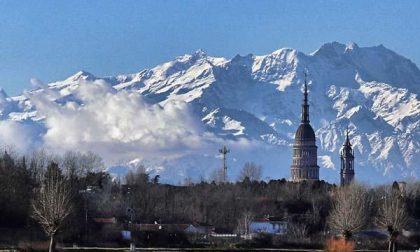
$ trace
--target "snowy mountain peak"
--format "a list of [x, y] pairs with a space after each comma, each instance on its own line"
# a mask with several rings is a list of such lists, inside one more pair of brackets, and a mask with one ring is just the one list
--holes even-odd
[[[182, 56], [178, 57], [173, 61], [170, 62], [174, 63], [177, 62], [182, 63], [187, 65], [192, 64], [196, 63], [194, 62], [202, 61], [207, 59], [207, 54], [201, 49], [199, 49], [194, 52], [195, 53], [190, 54], [186, 54]], [[166, 64], [170, 63], [169, 61], [168, 63], [164, 63]]]
[[[352, 42], [345, 44], [331, 42], [323, 45], [315, 52], [308, 55], [291, 48], [283, 48], [266, 55], [237, 55], [231, 59], [209, 56], [201, 50], [181, 56], [160, 65], [132, 74], [101, 78], [84, 71], [79, 72], [62, 81], [49, 84], [48, 88], [53, 92], [54, 113], [41, 111], [52, 106], [39, 107], [29, 99], [8, 97], [0, 92], [7, 102], [0, 108], [1, 120], [14, 120], [36, 125], [37, 132], [46, 132], [41, 142], [62, 133], [71, 143], [84, 143], [73, 147], [82, 150], [88, 146], [95, 146], [95, 150], [107, 159], [118, 160], [140, 160], [168, 180], [182, 180], [182, 176], [204, 177], [221, 162], [215, 156], [221, 144], [228, 144], [231, 151], [230, 172], [236, 173], [245, 161], [255, 161], [262, 165], [267, 176], [274, 178], [288, 177], [294, 133], [300, 121], [303, 75], [304, 69], [309, 72], [310, 90], [311, 122], [316, 132], [319, 154], [322, 161], [321, 178], [334, 182], [338, 177], [337, 171], [331, 167], [339, 167], [339, 150], [345, 139], [345, 128], [351, 125], [351, 141], [356, 153], [357, 171], [358, 176], [367, 178], [404, 179], [408, 177], [420, 177], [420, 170], [414, 166], [420, 162], [419, 140], [420, 118], [420, 103], [418, 97], [420, 86], [420, 71], [413, 62], [382, 46], [361, 47]], [[107, 100], [97, 94], [87, 95], [87, 87], [83, 97], [77, 90], [83, 85], [98, 80], [108, 83], [113, 91], [106, 90]], [[79, 124], [62, 132], [66, 125], [55, 126], [67, 117], [53, 118], [59, 115], [65, 115], [76, 121], [80, 113], [87, 113], [84, 118], [91, 123], [84, 128], [99, 129], [78, 133]], [[148, 149], [161, 159], [142, 154]], [[167, 145], [168, 140], [175, 143], [171, 150]], [[122, 154], [115, 149], [128, 150]], [[138, 101], [140, 97], [148, 102]], [[61, 138], [56, 142], [62, 144]]]
[[92, 74], [86, 71], [81, 70], [79, 71], [73, 75], [67, 78], [65, 81], [74, 81], [72, 82], [79, 81], [83, 81], [81, 80], [88, 81], [92, 81], [96, 79], [96, 77]]
[[201, 58], [205, 58], [207, 55], [205, 51], [201, 49], [199, 49], [195, 51], [194, 56]]
[[[318, 74], [323, 75], [326, 69], [336, 75], [335, 79], [341, 79], [339, 82], [347, 81], [358, 73], [364, 81], [377, 81], [394, 85], [394, 86], [404, 88], [416, 93], [420, 93], [420, 71], [415, 64], [408, 59], [381, 45], [370, 47], [360, 47], [353, 43], [349, 43], [345, 45], [337, 42], [323, 44], [320, 48], [310, 55], [309, 61], [315, 61], [319, 64], [323, 64], [322, 69], [314, 69]], [[326, 75], [322, 78], [332, 78]]]
[[325, 56], [333, 54], [340, 54], [345, 51], [346, 46], [340, 43], [333, 41], [335, 42], [331, 42], [323, 44], [321, 47], [311, 54], [316, 56], [321, 55], [321, 56], [324, 55]]
[[359, 49], [359, 46], [354, 42], [349, 42], [347, 43], [346, 44], [346, 50], [355, 50]]
[[317, 50], [310, 55], [312, 55], [316, 56], [333, 57], [339, 57], [346, 53], [357, 51], [359, 47], [356, 43], [352, 42], [347, 42], [349, 43], [344, 44], [337, 42], [331, 42], [323, 45]]

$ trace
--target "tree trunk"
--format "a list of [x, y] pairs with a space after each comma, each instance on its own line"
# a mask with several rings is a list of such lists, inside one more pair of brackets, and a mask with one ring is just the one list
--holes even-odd
[[397, 250], [395, 242], [393, 239], [390, 239], [389, 241], [388, 252], [396, 252]]
[[346, 243], [351, 239], [352, 235], [353, 234], [349, 231], [344, 231], [343, 234], [344, 239]]
[[55, 244], [56, 246], [55, 234], [52, 234], [50, 237], [50, 239], [49, 252], [55, 252]]

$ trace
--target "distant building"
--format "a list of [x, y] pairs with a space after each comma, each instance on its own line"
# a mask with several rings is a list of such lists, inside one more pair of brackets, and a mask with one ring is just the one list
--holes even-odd
[[291, 177], [292, 181], [297, 182], [308, 180], [319, 180], [319, 167], [317, 164], [317, 150], [315, 134], [313, 129], [310, 124], [309, 115], [308, 92], [306, 79], [305, 75], [304, 93], [304, 97], [302, 106], [301, 121], [300, 125], [297, 130], [295, 136], [293, 148], [293, 159], [291, 167]]
[[251, 234], [260, 233], [272, 234], [279, 235], [286, 234], [287, 230], [287, 222], [281, 219], [276, 218], [272, 217], [263, 217], [265, 218], [254, 219], [249, 225], [249, 231]]
[[184, 232], [184, 230], [190, 225], [188, 224], [160, 224], [157, 223], [153, 224], [131, 224], [130, 227], [132, 230], [139, 231], [147, 231], [149, 232], [158, 231], [177, 232]]
[[122, 230], [121, 233], [121, 238], [124, 240], [130, 240], [132, 239], [131, 232], [132, 231], [126, 230]]
[[93, 221], [98, 224], [117, 224], [117, 219], [114, 217], [110, 217], [112, 218], [93, 218]]
[[346, 138], [345, 142], [341, 151], [341, 161], [340, 178], [340, 182], [341, 186], [344, 186], [350, 184], [353, 180], [355, 175], [354, 166], [354, 152], [351, 144], [349, 138], [348, 129], [346, 133]]
[[151, 232], [156, 231], [179, 232], [191, 233], [202, 234], [208, 234], [214, 232], [214, 226], [200, 223], [182, 224], [163, 224], [155, 223], [153, 224], [130, 224], [130, 228], [133, 230], [138, 231], [147, 231]]
[[214, 232], [215, 231], [215, 227], [211, 225], [199, 223], [192, 223], [194, 224], [190, 224], [184, 231], [186, 233], [204, 234], [209, 234]]

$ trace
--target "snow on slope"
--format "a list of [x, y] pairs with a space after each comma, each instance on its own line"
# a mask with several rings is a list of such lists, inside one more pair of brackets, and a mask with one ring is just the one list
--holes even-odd
[[[293, 142], [294, 133], [300, 121], [301, 86], [303, 82], [303, 70], [309, 73], [310, 106], [311, 123], [316, 131], [322, 178], [334, 182], [338, 181], [339, 151], [344, 140], [343, 132], [349, 125], [351, 138], [356, 154], [356, 176], [360, 178], [374, 178], [376, 183], [382, 180], [405, 179], [412, 177], [420, 177], [420, 168], [416, 165], [420, 162], [419, 143], [420, 109], [418, 97], [420, 82], [420, 70], [409, 60], [382, 46], [360, 48], [356, 43], [342, 44], [335, 42], [323, 45], [320, 49], [309, 55], [287, 48], [278, 50], [270, 54], [259, 56], [250, 55], [242, 56], [238, 55], [231, 59], [210, 57], [200, 50], [191, 55], [185, 55], [163, 64], [134, 74], [100, 78], [86, 72], [81, 71], [63, 81], [52, 83], [46, 87], [25, 93], [21, 96], [8, 98], [4, 93], [0, 97], [0, 108], [2, 119], [45, 127], [44, 121], [53, 115], [41, 111], [35, 104], [40, 96], [73, 112], [75, 116], [92, 102], [79, 92], [86, 85], [109, 85], [104, 92], [107, 96], [136, 94], [146, 105], [135, 105], [141, 109], [161, 112], [155, 106], [166, 108], [155, 120], [163, 125], [172, 123], [159, 118], [173, 118], [171, 114], [172, 103], [186, 103], [191, 116], [179, 111], [186, 118], [194, 117], [191, 127], [196, 128], [198, 122], [205, 131], [195, 130], [187, 135], [174, 133], [176, 137], [193, 139], [203, 142], [201, 147], [172, 139], [171, 143], [184, 143], [177, 148], [171, 146], [171, 152], [161, 146], [153, 149], [158, 154], [151, 157], [145, 154], [148, 150], [141, 140], [112, 143], [103, 143], [97, 151], [104, 154], [110, 163], [134, 161], [146, 163], [150, 170], [162, 174], [163, 179], [171, 182], [182, 181], [183, 177], [190, 176], [196, 179], [209, 176], [220, 164], [217, 149], [224, 143], [232, 149], [229, 158], [231, 180], [235, 178], [241, 166], [248, 160], [263, 165], [267, 177], [275, 178], [288, 177], [291, 160], [290, 146]], [[143, 122], [132, 121], [146, 128], [137, 131], [160, 137], [160, 130], [166, 127], [148, 127], [149, 118], [142, 118]], [[121, 132], [123, 125], [119, 124], [110, 111], [109, 116], [112, 122], [108, 127], [114, 132]], [[130, 145], [130, 155], [124, 155], [111, 149], [124, 145]], [[74, 134], [84, 146], [89, 146], [91, 139], [85, 134]], [[129, 110], [130, 103], [121, 104], [121, 110]], [[178, 123], [173, 123], [181, 128], [191, 124]], [[136, 135], [136, 128], [129, 127], [132, 133], [124, 133]], [[51, 130], [47, 124], [47, 136]], [[102, 99], [98, 95], [91, 99]], [[130, 124], [130, 119], [123, 122]], [[136, 117], [136, 113], [128, 115]]]

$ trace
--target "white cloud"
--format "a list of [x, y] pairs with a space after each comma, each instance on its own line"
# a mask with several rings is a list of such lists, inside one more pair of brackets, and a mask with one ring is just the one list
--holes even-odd
[[35, 126], [18, 122], [12, 121], [0, 121], [0, 142], [3, 147], [10, 147], [14, 148], [18, 151], [24, 153], [32, 149], [37, 147], [41, 145], [39, 137], [38, 137], [40, 133]]
[[72, 97], [65, 99], [59, 104], [41, 93], [30, 95], [31, 100], [37, 108], [39, 114], [45, 116], [45, 125], [47, 130], [43, 138], [46, 147], [56, 151], [74, 150], [95, 152], [100, 155], [109, 163], [125, 162], [138, 157], [156, 158], [162, 155], [166, 158], [194, 151], [201, 151], [209, 147], [215, 137], [205, 132], [200, 120], [194, 116], [187, 104], [183, 102], [168, 102], [164, 106], [148, 104], [139, 93], [123, 91], [117, 92], [105, 82], [97, 81], [81, 83]]
[[320, 159], [322, 166], [328, 169], [336, 170], [334, 163], [332, 160], [331, 156], [327, 155], [322, 155], [324, 156], [318, 156], [319, 160]]

